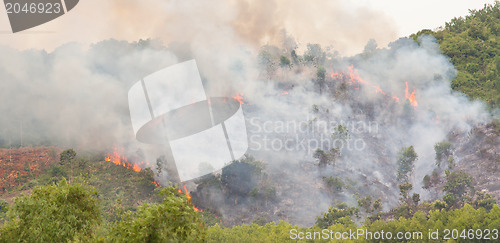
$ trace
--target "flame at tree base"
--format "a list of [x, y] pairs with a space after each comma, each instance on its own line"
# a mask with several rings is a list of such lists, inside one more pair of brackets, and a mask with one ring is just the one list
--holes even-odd
[[[185, 192], [185, 196], [188, 202], [192, 204], [191, 201], [191, 197], [188, 190], [186, 189], [186, 185], [183, 186]], [[197, 212], [203, 212], [203, 210], [199, 209], [195, 206], [193, 204], [193, 209]], [[184, 194], [182, 190], [181, 189], [180, 187], [178, 190], [179, 193]]]

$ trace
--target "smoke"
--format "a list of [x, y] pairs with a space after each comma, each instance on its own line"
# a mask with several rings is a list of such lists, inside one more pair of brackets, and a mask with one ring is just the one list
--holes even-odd
[[[345, 201], [355, 205], [356, 197], [352, 194], [383, 196], [385, 209], [397, 203], [396, 161], [400, 148], [413, 145], [419, 157], [412, 179], [417, 192], [423, 176], [432, 170], [434, 162], [434, 143], [445, 140], [452, 131], [467, 132], [475, 125], [487, 121], [488, 115], [480, 102], [473, 102], [450, 89], [450, 82], [457, 72], [447, 58], [440, 53], [437, 42], [429, 37], [420, 38], [419, 43], [403, 38], [389, 44], [387, 48], [377, 48], [377, 42], [383, 45], [395, 37], [391, 21], [379, 13], [366, 9], [352, 9], [343, 1], [191, 1], [119, 1], [82, 1], [66, 18], [46, 24], [48, 29], [56, 29], [61, 32], [44, 35], [21, 35], [12, 37], [0, 47], [3, 57], [0, 61], [0, 145], [24, 144], [50, 144], [104, 150], [114, 145], [125, 147], [132, 154], [139, 150], [147, 151], [142, 156], [153, 165], [162, 148], [150, 148], [135, 141], [126, 98], [129, 87], [144, 77], [160, 69], [192, 58], [196, 59], [209, 96], [232, 96], [242, 92], [246, 103], [244, 107], [250, 142], [249, 153], [265, 161], [281, 198], [275, 206], [294, 223], [309, 225], [333, 202]], [[351, 189], [333, 196], [326, 191], [322, 177], [330, 176], [350, 178], [346, 183]], [[334, 166], [318, 167], [313, 154], [319, 148], [326, 151], [337, 146], [340, 150]], [[351, 64], [362, 79], [374, 85], [353, 84], [348, 75]], [[419, 106], [413, 107], [405, 97], [406, 82], [410, 93], [414, 90]], [[339, 125], [347, 126], [349, 137], [332, 137]], [[324, 84], [318, 81], [320, 66], [325, 70]], [[290, 65], [282, 65], [280, 59], [282, 55], [290, 59]], [[379, 86], [387, 96], [376, 92], [372, 85]], [[331, 73], [343, 73], [341, 78], [331, 78]], [[295, 60], [291, 53], [294, 48], [300, 57]], [[92, 15], [76, 14], [77, 8]], [[350, 56], [339, 55], [359, 53], [368, 42], [361, 54]], [[140, 38], [154, 38], [147, 41], [135, 41]], [[321, 43], [322, 47], [310, 45], [306, 43]], [[397, 96], [400, 102], [388, 97]]]
[[49, 53], [37, 50], [19, 51], [6, 47], [0, 47], [4, 57], [0, 62], [1, 69], [0, 76], [2, 80], [0, 114], [2, 114], [1, 124], [2, 130], [1, 137], [3, 146], [20, 144], [22, 137], [24, 144], [40, 144], [66, 146], [79, 146], [97, 149], [110, 146], [117, 141], [130, 140], [134, 136], [131, 129], [126, 94], [131, 83], [145, 75], [157, 69], [177, 62], [177, 58], [169, 52], [158, 49], [136, 47], [138, 43], [128, 43], [109, 40], [99, 43], [86, 50], [80, 44], [70, 44], [64, 45]]
[[[353, 54], [359, 52], [367, 41], [372, 37], [384, 46], [396, 37], [396, 27], [392, 19], [377, 11], [361, 7], [355, 7], [347, 1], [338, 0], [324, 1], [319, 0], [309, 1], [292, 0], [254, 1], [221, 0], [209, 1], [161, 1], [147, 0], [138, 2], [129, 0], [116, 0], [110, 1], [89, 0], [80, 2], [76, 8], [64, 16], [32, 30], [0, 39], [0, 44], [22, 49], [41, 48], [52, 51], [59, 46], [69, 42], [78, 42], [85, 45], [111, 38], [129, 41], [150, 38], [158, 39], [166, 43], [178, 42], [201, 43], [206, 47], [213, 43], [223, 46], [236, 46], [241, 44], [257, 48], [264, 44], [281, 45], [284, 29], [301, 43], [318, 43], [324, 45], [331, 45], [341, 53]], [[4, 30], [10, 29], [6, 19], [0, 23]]]

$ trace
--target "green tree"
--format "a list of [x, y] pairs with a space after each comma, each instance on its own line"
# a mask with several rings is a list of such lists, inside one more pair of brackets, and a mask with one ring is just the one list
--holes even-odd
[[193, 209], [193, 205], [189, 202], [183, 194], [178, 193], [174, 187], [167, 187], [160, 190], [160, 195], [163, 196], [163, 202], [152, 204], [142, 204], [136, 212], [127, 212], [121, 216], [121, 220], [117, 221], [113, 226], [108, 240], [111, 242], [203, 242], [206, 237], [206, 230], [200, 214]]
[[413, 146], [409, 146], [411, 147], [403, 147], [399, 152], [399, 157], [397, 163], [398, 164], [397, 179], [400, 181], [407, 181], [414, 168], [414, 163], [418, 158], [418, 156], [415, 151]]
[[283, 55], [281, 55], [280, 58], [280, 65], [282, 68], [286, 67], [291, 68], [291, 61], [288, 59], [289, 58]]
[[68, 149], [61, 152], [60, 157], [60, 163], [61, 165], [70, 164], [70, 163], [76, 156], [76, 152], [72, 149]]
[[336, 148], [329, 149], [331, 150], [327, 152], [326, 152], [319, 148], [314, 152], [313, 157], [319, 160], [319, 166], [323, 167], [327, 165], [335, 165], [335, 161], [338, 156], [339, 152], [340, 151]]
[[458, 171], [454, 172], [448, 172], [446, 176], [446, 182], [444, 186], [443, 185], [443, 190], [447, 193], [443, 198], [446, 203], [450, 206], [455, 206], [459, 203], [464, 202], [464, 195], [474, 190], [473, 182], [473, 178], [467, 173], [463, 171]]
[[494, 196], [489, 193], [483, 192], [477, 192], [476, 195], [476, 197], [473, 204], [476, 207], [474, 208], [479, 208], [481, 207], [486, 209], [487, 210], [491, 210], [496, 203], [496, 198], [495, 200]]
[[338, 125], [338, 126], [334, 128], [334, 132], [332, 134], [332, 138], [335, 139], [340, 139], [345, 141], [345, 140], [349, 139], [349, 131], [347, 127], [346, 126]]
[[100, 222], [100, 212], [94, 188], [84, 183], [68, 183], [64, 178], [57, 185], [53, 185], [35, 188], [29, 196], [22, 196], [17, 198], [9, 211], [7, 216], [8, 220], [1, 229], [0, 240], [2, 242], [65, 242], [80, 238], [90, 237], [95, 233], [95, 228]]
[[408, 182], [405, 182], [399, 185], [398, 186], [400, 190], [400, 194], [403, 201], [406, 201], [409, 197], [409, 192], [413, 189], [413, 185], [412, 184]]
[[359, 212], [358, 208], [348, 206], [344, 203], [340, 203], [335, 207], [329, 207], [328, 212], [323, 213], [323, 217], [316, 217], [316, 225], [321, 228], [325, 229], [335, 224], [343, 224], [347, 225], [352, 223], [351, 216], [358, 216]]
[[378, 211], [377, 212], [381, 210], [382, 210], [382, 202], [381, 198], [378, 198], [378, 199], [374, 201], [373, 206], [374, 210]]
[[317, 79], [316, 80], [318, 84], [320, 90], [320, 94], [321, 94], [323, 89], [325, 85], [326, 75], [326, 71], [324, 67], [318, 67], [317, 72], [316, 70], [316, 75]]
[[252, 157], [248, 157], [234, 162], [227, 166], [222, 169], [221, 178], [221, 184], [227, 192], [229, 192], [234, 196], [247, 196], [251, 190], [257, 186], [261, 178], [263, 167], [262, 163], [259, 161], [255, 161]]
[[338, 192], [342, 191], [342, 190], [345, 185], [341, 178], [333, 176], [331, 176], [329, 177], [324, 179], [326, 186], [331, 192]]
[[372, 207], [371, 209], [372, 203], [372, 198], [371, 196], [368, 196], [361, 198], [357, 200], [358, 206], [364, 209], [368, 213], [373, 211]]
[[498, 40], [500, 36], [499, 26], [500, 18], [500, 2], [497, 1], [493, 4], [485, 5], [483, 9], [477, 10], [471, 10], [468, 16], [456, 18], [445, 24], [444, 28], [435, 31], [427, 30], [423, 30], [411, 36], [415, 41], [419, 42], [421, 35], [433, 35], [439, 43], [441, 51], [449, 57], [454, 66], [458, 71], [456, 77], [452, 82], [451, 87], [455, 90], [463, 92], [473, 99], [481, 99], [487, 102], [490, 108], [494, 109], [500, 107], [500, 59], [498, 54], [500, 53], [500, 45], [498, 45]]
[[436, 165], [439, 166], [440, 166], [442, 161], [444, 160], [448, 160], [449, 158], [452, 154], [452, 145], [451, 143], [447, 141], [442, 141], [444, 142], [440, 142], [435, 145], [434, 148], [436, 155], [435, 154], [436, 161]]

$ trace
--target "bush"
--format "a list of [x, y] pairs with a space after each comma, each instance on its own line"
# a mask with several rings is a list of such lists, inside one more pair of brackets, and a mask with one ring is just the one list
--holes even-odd
[[158, 204], [144, 204], [140, 206], [137, 212], [127, 212], [121, 216], [121, 220], [116, 222], [113, 226], [109, 237], [109, 241], [114, 242], [203, 242], [206, 237], [206, 230], [200, 213], [196, 212], [183, 194], [178, 193], [176, 189], [171, 187], [161, 189], [160, 193], [164, 198], [162, 203]]
[[18, 197], [9, 211], [7, 216], [8, 220], [1, 229], [0, 241], [33, 242], [64, 242], [73, 240], [76, 237], [92, 236], [96, 226], [100, 221], [100, 211], [97, 204], [96, 194], [93, 188], [84, 183], [78, 183], [68, 184], [64, 179], [56, 185], [46, 186], [37, 188], [32, 191], [31, 195]]
[[70, 163], [76, 156], [76, 152], [72, 149], [68, 149], [61, 152], [60, 157], [60, 164], [62, 165]]

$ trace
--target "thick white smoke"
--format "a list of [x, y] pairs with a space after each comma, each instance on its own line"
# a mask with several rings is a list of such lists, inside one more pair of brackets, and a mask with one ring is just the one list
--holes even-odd
[[[21, 133], [25, 144], [54, 144], [58, 146], [109, 150], [112, 145], [124, 147], [131, 153], [146, 147], [135, 141], [130, 121], [126, 95], [131, 85], [157, 70], [192, 58], [196, 61], [210, 96], [231, 96], [242, 93], [246, 103], [244, 107], [250, 141], [249, 153], [266, 162], [284, 199], [283, 204], [291, 208], [286, 212], [292, 222], [308, 225], [334, 201], [346, 201], [355, 204], [355, 197], [347, 192], [333, 198], [325, 191], [322, 177], [333, 175], [351, 177], [362, 195], [384, 195], [386, 209], [397, 202], [396, 161], [399, 148], [413, 145], [419, 157], [412, 180], [416, 186], [434, 165], [434, 143], [444, 140], [451, 131], [467, 132], [473, 126], [488, 120], [488, 114], [480, 102], [472, 102], [449, 88], [456, 72], [449, 60], [440, 53], [436, 41], [425, 36], [416, 43], [410, 39], [401, 39], [389, 44], [389, 48], [377, 50], [375, 42], [367, 40], [374, 38], [383, 43], [394, 39], [394, 30], [386, 17], [365, 9], [350, 10], [342, 1], [212, 1], [208, 2], [170, 1], [157, 5], [133, 1], [104, 1], [99, 9], [85, 0], [77, 6], [100, 17], [91, 19], [71, 12], [65, 24], [58, 20], [48, 26], [62, 31], [48, 36], [31, 35], [13, 38], [7, 45], [29, 50], [21, 51], [12, 47], [1, 46], [0, 74], [0, 145], [5, 146], [21, 143]], [[321, 144], [322, 140], [330, 142], [338, 124], [348, 126], [351, 147], [342, 147], [335, 166], [319, 168], [312, 156], [316, 148], [328, 149], [339, 144]], [[321, 43], [326, 55], [307, 63], [302, 54], [315, 54], [307, 47], [307, 43]], [[373, 85], [354, 84], [348, 75], [351, 64], [362, 79]], [[418, 106], [414, 107], [405, 98], [406, 81], [410, 94], [414, 90]], [[355, 53], [361, 44], [367, 43], [364, 53], [343, 58], [339, 53]], [[319, 85], [317, 72], [321, 66], [325, 71], [325, 83]], [[374, 91], [373, 84], [389, 95], [398, 97], [400, 102]], [[288, 57], [292, 65], [280, 65], [280, 55]], [[290, 53], [295, 47], [302, 61], [295, 61]], [[68, 43], [74, 33], [84, 44]], [[153, 165], [157, 155], [145, 154]], [[346, 74], [341, 78], [331, 78], [333, 72]], [[151, 41], [135, 41], [141, 38], [158, 38]], [[326, 123], [326, 129], [313, 129]], [[270, 139], [269, 147], [265, 147], [265, 139]], [[286, 185], [298, 185], [285, 190]], [[292, 149], [284, 148], [287, 143]]]

